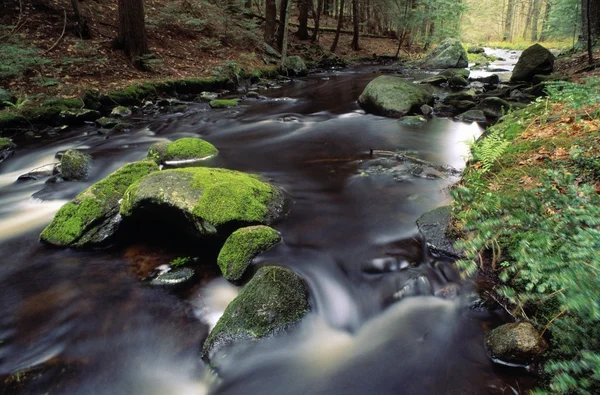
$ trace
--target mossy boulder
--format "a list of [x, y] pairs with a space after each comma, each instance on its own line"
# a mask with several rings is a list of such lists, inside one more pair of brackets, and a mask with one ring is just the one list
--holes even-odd
[[308, 74], [308, 70], [306, 65], [304, 61], [301, 57], [297, 56], [289, 56], [284, 59], [282, 69], [283, 67], [283, 72], [293, 76], [303, 76]]
[[165, 164], [171, 162], [185, 161], [186, 162], [193, 162], [203, 160], [218, 154], [218, 150], [211, 143], [199, 138], [182, 138], [172, 142], [161, 142], [153, 144], [149, 149], [147, 158], [155, 161], [160, 164]]
[[95, 120], [97, 126], [98, 126], [105, 129], [111, 129], [115, 127], [119, 124], [120, 121], [118, 119], [106, 117], [102, 117], [100, 118]]
[[261, 268], [229, 305], [215, 327], [211, 332], [203, 347], [203, 355], [208, 358], [212, 358], [219, 349], [237, 340], [248, 339], [254, 340], [270, 336], [287, 329], [302, 319], [309, 310], [308, 293], [303, 280], [291, 270], [275, 266], [270, 266]]
[[[36, 124], [56, 125], [65, 124], [64, 120], [61, 116], [61, 114], [73, 114], [73, 118], [80, 113], [84, 104], [82, 100], [76, 99], [48, 99], [41, 102], [32, 103], [26, 106], [20, 111], [22, 116], [31, 123]], [[81, 118], [81, 123], [84, 121]]]
[[532, 324], [525, 322], [519, 323], [511, 323], [500, 326], [489, 332], [486, 338], [486, 345], [489, 355], [494, 359], [505, 363], [524, 364], [528, 364], [540, 358], [543, 353], [548, 349], [548, 344], [540, 335]]
[[419, 82], [421, 84], [427, 84], [436, 86], [440, 86], [448, 82], [448, 78], [446, 76], [440, 75], [434, 75], [436, 76], [429, 77], [424, 79]]
[[149, 161], [142, 161], [128, 164], [80, 193], [74, 200], [66, 204], [58, 211], [53, 220], [43, 231], [40, 236], [41, 241], [60, 247], [85, 247], [101, 243], [105, 241], [115, 233], [120, 223], [119, 205], [124, 193], [131, 184], [143, 177], [159, 169], [155, 162]]
[[102, 116], [99, 111], [87, 109], [71, 109], [69, 110], [65, 110], [60, 112], [59, 116], [63, 124], [76, 125], [82, 124], [86, 122], [93, 122]]
[[468, 55], [462, 44], [458, 39], [452, 38], [447, 38], [438, 45], [425, 59], [422, 63], [422, 67], [432, 69], [468, 68]]
[[16, 145], [10, 138], [6, 138], [0, 137], [0, 163], [9, 158], [14, 154], [16, 147]]
[[183, 219], [192, 231], [202, 236], [217, 235], [222, 228], [226, 231], [249, 225], [269, 224], [281, 213], [282, 196], [278, 189], [262, 180], [258, 176], [225, 169], [205, 168], [184, 168], [163, 171], [151, 174], [134, 183], [125, 193], [120, 212], [123, 217], [137, 217], [146, 220], [159, 216], [172, 220]]
[[208, 103], [211, 108], [218, 109], [236, 107], [239, 103], [240, 102], [236, 99], [216, 99], [218, 100], [213, 100]]
[[429, 104], [433, 102], [432, 92], [430, 87], [415, 84], [400, 77], [390, 76], [380, 76], [370, 82], [359, 97], [359, 103], [365, 111], [384, 116], [401, 118], [406, 115], [414, 114], [419, 112], [419, 108], [424, 104]]
[[119, 118], [126, 117], [132, 115], [132, 110], [128, 108], [123, 106], [117, 106], [112, 109], [111, 113], [111, 117]]
[[546, 48], [539, 44], [535, 44], [523, 51], [515, 66], [511, 77], [511, 81], [531, 81], [535, 75], [546, 75], [553, 72], [555, 59], [554, 55]]
[[449, 81], [449, 86], [451, 87], [462, 88], [466, 87], [470, 84], [469, 83], [467, 79], [460, 75], [454, 75]]
[[279, 233], [274, 229], [267, 226], [259, 225], [239, 229], [231, 234], [225, 243], [219, 254], [217, 261], [223, 275], [228, 281], [239, 281], [243, 276], [254, 258], [259, 254], [271, 248], [281, 240]]
[[63, 179], [67, 181], [82, 181], [88, 178], [92, 160], [91, 156], [75, 149], [70, 149], [64, 153], [61, 159], [61, 174]]

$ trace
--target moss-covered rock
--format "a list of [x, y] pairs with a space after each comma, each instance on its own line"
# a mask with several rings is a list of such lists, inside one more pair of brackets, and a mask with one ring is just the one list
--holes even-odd
[[119, 120], [114, 118], [105, 117], [101, 117], [95, 121], [98, 126], [105, 129], [111, 129], [113, 128], [119, 124]]
[[438, 45], [425, 59], [422, 64], [423, 68], [438, 69], [463, 68], [468, 68], [468, 56], [462, 44], [458, 39], [452, 38], [447, 38]]
[[236, 99], [216, 99], [218, 100], [214, 100], [210, 101], [209, 106], [212, 108], [218, 109], [225, 108], [236, 107], [239, 103], [240, 102]]
[[114, 108], [113, 108], [110, 115], [113, 117], [119, 118], [126, 117], [130, 116], [132, 113], [131, 109], [128, 108], [123, 106], [118, 106]]
[[431, 88], [427, 86], [417, 85], [400, 77], [390, 76], [380, 76], [369, 83], [359, 98], [359, 103], [366, 111], [385, 116], [394, 117], [400, 117], [419, 112], [419, 108], [424, 104], [429, 104], [433, 102], [433, 98]]
[[23, 108], [20, 112], [23, 117], [28, 121], [34, 124], [46, 124], [55, 125], [64, 123], [61, 113], [67, 114], [70, 113], [76, 114], [81, 110], [84, 105], [83, 101], [79, 99], [47, 99], [40, 103], [32, 103]]
[[441, 72], [437, 75], [443, 76], [449, 79], [450, 79], [456, 76], [460, 76], [466, 79], [470, 77], [470, 71], [467, 69], [449, 69]]
[[214, 235], [224, 228], [237, 228], [241, 226], [271, 223], [281, 211], [282, 199], [281, 193], [274, 187], [263, 181], [257, 176], [230, 170], [209, 168], [183, 168], [163, 171], [151, 174], [135, 183], [125, 193], [120, 212], [125, 217], [144, 216], [151, 212], [153, 216], [162, 213], [170, 217], [179, 213], [199, 235]]
[[61, 174], [64, 180], [71, 181], [82, 181], [88, 178], [92, 160], [91, 156], [75, 149], [71, 149], [64, 153], [61, 159]]
[[0, 137], [0, 163], [9, 158], [14, 154], [16, 148], [16, 144], [9, 138], [4, 138]]
[[71, 109], [69, 110], [65, 110], [60, 112], [59, 116], [62, 123], [69, 125], [77, 125], [82, 124], [86, 122], [92, 122], [96, 120], [101, 117], [101, 113], [95, 110], [85, 109]]
[[64, 247], [72, 246], [77, 247], [84, 247], [100, 243], [104, 241], [114, 234], [120, 222], [119, 209], [119, 203], [128, 187], [137, 180], [159, 169], [155, 162], [148, 161], [129, 163], [104, 179], [84, 190], [72, 201], [66, 204], [58, 211], [53, 220], [40, 235], [40, 240], [53, 245]]
[[215, 327], [211, 332], [203, 347], [203, 356], [210, 358], [222, 347], [228, 345], [237, 339], [259, 339], [275, 334], [288, 328], [299, 321], [309, 311], [308, 294], [305, 284], [299, 276], [289, 269], [273, 266], [261, 268], [229, 305]]
[[555, 57], [549, 50], [539, 44], [534, 44], [534, 45], [526, 49], [521, 55], [515, 66], [511, 77], [511, 81], [531, 81], [535, 75], [546, 75], [552, 73], [554, 67]]
[[492, 358], [507, 363], [528, 364], [539, 358], [548, 348], [548, 344], [540, 335], [532, 324], [525, 322], [519, 323], [511, 323], [503, 325], [491, 331], [486, 337], [486, 344], [488, 352]]
[[297, 56], [289, 56], [285, 58], [283, 65], [283, 72], [293, 76], [302, 76], [307, 75], [308, 71], [307, 67], [304, 61], [301, 57]]
[[237, 281], [241, 279], [250, 265], [253, 259], [259, 254], [271, 248], [281, 240], [279, 233], [274, 229], [267, 226], [258, 225], [239, 229], [231, 234], [225, 243], [219, 254], [217, 261], [223, 275], [228, 281]]
[[218, 150], [211, 143], [199, 138], [182, 138], [172, 142], [161, 142], [153, 144], [149, 149], [148, 158], [155, 161], [160, 164], [164, 164], [170, 162], [183, 161], [190, 162], [203, 160], [218, 154]]

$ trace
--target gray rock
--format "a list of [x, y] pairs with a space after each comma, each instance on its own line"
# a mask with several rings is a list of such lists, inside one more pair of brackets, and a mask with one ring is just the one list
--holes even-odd
[[446, 235], [451, 223], [451, 206], [444, 206], [424, 214], [416, 222], [419, 230], [425, 239], [432, 252], [439, 255], [452, 258], [459, 258], [463, 255], [453, 246], [453, 241]]
[[554, 68], [555, 57], [550, 51], [539, 44], [535, 44], [524, 51], [523, 52], [514, 68], [511, 78], [511, 81], [531, 81], [535, 75], [546, 75], [553, 72]]
[[132, 115], [132, 110], [128, 108], [123, 106], [116, 106], [111, 112], [111, 117], [115, 117], [119, 118], [126, 117]]
[[265, 51], [266, 54], [272, 57], [274, 57], [278, 59], [281, 59], [282, 55], [271, 46], [266, 43], [263, 42], [263, 47]]
[[101, 117], [95, 121], [97, 126], [98, 126], [104, 129], [111, 129], [115, 127], [120, 121], [118, 119], [105, 117]]
[[476, 106], [476, 104], [474, 101], [466, 100], [451, 100], [451, 101], [444, 103], [454, 107], [455, 107], [458, 112], [464, 112], [469, 110]]
[[468, 67], [468, 57], [466, 52], [460, 41], [454, 38], [448, 38], [440, 43], [425, 59], [422, 64], [423, 68], [438, 69], [463, 68]]
[[369, 83], [359, 98], [359, 103], [365, 111], [380, 115], [391, 117], [400, 117], [417, 113], [423, 104], [432, 104], [433, 98], [431, 88], [427, 86], [417, 85], [400, 77], [392, 76], [380, 76]]
[[69, 110], [61, 111], [59, 116], [64, 124], [73, 125], [82, 124], [86, 122], [92, 122], [96, 120], [101, 117], [101, 113], [95, 110], [85, 109], [71, 109]]
[[480, 110], [469, 110], [459, 115], [455, 118], [459, 121], [466, 122], [486, 122], [486, 118], [484, 113]]
[[426, 119], [421, 116], [416, 115], [418, 116], [406, 116], [399, 119], [399, 124], [403, 126], [414, 127], [420, 126], [426, 123], [427, 121]]
[[427, 84], [437, 86], [439, 86], [447, 82], [448, 82], [448, 78], [444, 76], [438, 75], [424, 79], [419, 82], [421, 84]]
[[488, 352], [491, 358], [502, 363], [526, 365], [540, 358], [543, 353], [548, 349], [548, 344], [540, 335], [532, 324], [525, 322], [519, 323], [509, 323], [496, 328], [487, 334], [486, 339], [486, 344]]
[[217, 93], [213, 92], [201, 92], [200, 95], [197, 96], [196, 101], [198, 101], [209, 102], [217, 99], [219, 95]]
[[480, 82], [484, 84], [490, 84], [495, 85], [499, 84], [500, 80], [499, 76], [497, 74], [493, 74], [491, 75], [486, 77], [470, 78], [470, 81], [475, 82]]
[[466, 79], [470, 77], [470, 71], [467, 69], [450, 69], [440, 72], [438, 75], [446, 77], [450, 79], [456, 76], [460, 76]]
[[463, 88], [468, 86], [469, 82], [463, 77], [459, 75], [454, 75], [449, 81], [449, 85], [452, 87], [459, 87]]
[[506, 101], [497, 97], [488, 97], [483, 99], [479, 105], [475, 109], [482, 110], [486, 117], [494, 119], [498, 119], [510, 110], [511, 107], [509, 103]]
[[475, 95], [470, 91], [461, 91], [463, 92], [459, 92], [450, 94], [444, 98], [443, 103], [449, 103], [453, 101], [474, 101], [475, 99]]
[[433, 107], [432, 107], [429, 105], [425, 104], [420, 107], [420, 109], [421, 113], [425, 116], [428, 117], [432, 115], [433, 113]]
[[285, 58], [282, 68], [284, 72], [285, 72], [292, 76], [303, 76], [309, 73], [306, 65], [304, 61], [301, 57], [297, 56], [289, 56]]
[[149, 282], [153, 286], [168, 288], [174, 289], [183, 287], [187, 285], [192, 281], [195, 274], [194, 270], [190, 268], [178, 268], [159, 275]]
[[51, 164], [45, 165], [32, 170], [30, 172], [20, 175], [17, 179], [17, 181], [28, 181], [37, 180], [42, 178], [51, 177], [56, 172], [57, 165], [53, 163]]
[[459, 113], [460, 111], [455, 107], [451, 105], [437, 102], [434, 107], [434, 114], [440, 117], [453, 117]]
[[63, 179], [67, 181], [82, 181], [87, 179], [89, 175], [89, 171], [91, 167], [91, 156], [75, 149], [71, 149], [64, 153], [61, 159], [61, 174]]
[[249, 92], [247, 92], [245, 96], [248, 98], [257, 99], [261, 96], [257, 93], [259, 92], [251, 91]]

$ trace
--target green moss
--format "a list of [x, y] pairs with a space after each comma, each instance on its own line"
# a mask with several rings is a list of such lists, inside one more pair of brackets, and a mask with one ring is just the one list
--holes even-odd
[[280, 330], [284, 330], [291, 325], [299, 321], [309, 310], [308, 295], [306, 288], [301, 278], [289, 269], [273, 266], [261, 268], [242, 290], [236, 299], [231, 302], [205, 342], [203, 349], [204, 356], [209, 356], [213, 353], [214, 349], [234, 340], [248, 338], [256, 339], [268, 336]]
[[86, 154], [74, 149], [71, 149], [64, 153], [61, 159], [61, 174], [65, 180], [85, 180], [88, 176], [90, 167], [91, 157]]
[[13, 142], [10, 138], [0, 137], [0, 151], [10, 148], [14, 147], [15, 146]]
[[240, 229], [234, 232], [226, 241], [219, 254], [217, 261], [223, 275], [227, 279], [231, 281], [236, 281], [240, 280], [256, 255], [269, 249], [281, 240], [279, 233], [274, 229], [267, 226], [253, 226]]
[[218, 99], [216, 100], [212, 100], [209, 104], [211, 108], [215, 108], [217, 109], [224, 108], [228, 108], [237, 106], [239, 102], [235, 99]]
[[164, 163], [168, 161], [175, 161], [199, 159], [204, 159], [215, 155], [219, 152], [211, 143], [199, 138], [182, 138], [172, 142], [160, 142], [151, 146], [148, 153], [148, 158], [159, 163]]
[[54, 245], [61, 246], [81, 245], [80, 240], [89, 232], [94, 232], [98, 224], [118, 213], [119, 202], [126, 190], [132, 183], [154, 171], [158, 171], [158, 166], [153, 162], [145, 161], [127, 164], [104, 179], [84, 190], [72, 201], [63, 206], [55, 216], [53, 220], [43, 231], [40, 236], [40, 240]]
[[75, 109], [81, 109], [85, 104], [79, 99], [47, 99], [40, 103], [32, 103], [26, 106], [20, 111], [23, 117], [32, 123], [41, 123], [54, 124], [61, 119], [60, 114], [63, 112], [68, 112]]
[[21, 116], [11, 111], [0, 111], [0, 130], [7, 129], [15, 127], [20, 124], [21, 124], [27, 121]]

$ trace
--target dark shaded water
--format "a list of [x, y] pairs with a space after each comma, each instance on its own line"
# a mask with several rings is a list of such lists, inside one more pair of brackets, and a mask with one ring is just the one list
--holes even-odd
[[[205, 104], [193, 104], [185, 114], [164, 115], [139, 123], [132, 131], [104, 138], [91, 125], [50, 139], [24, 141], [16, 155], [0, 166], [0, 289], [0, 375], [8, 376], [22, 369], [30, 369], [26, 378], [11, 376], [4, 393], [95, 394], [434, 394], [520, 394], [520, 371], [498, 370], [487, 357], [482, 343], [485, 330], [499, 321], [497, 314], [469, 308], [471, 285], [460, 282], [450, 263], [430, 255], [417, 235], [415, 220], [422, 214], [449, 201], [448, 188], [457, 178], [427, 179], [411, 175], [411, 165], [382, 156], [370, 157], [370, 150], [401, 151], [434, 163], [462, 168], [468, 151], [465, 143], [482, 133], [478, 126], [435, 118], [418, 127], [402, 127], [397, 120], [363, 114], [355, 102], [361, 91], [376, 75], [369, 68], [314, 76], [264, 92], [268, 101], [248, 100], [235, 110], [210, 110]], [[59, 207], [87, 186], [129, 162], [142, 159], [153, 142], [191, 136], [202, 137], [215, 145], [221, 153], [206, 165], [257, 173], [284, 189], [288, 197], [287, 216], [274, 226], [282, 233], [283, 243], [261, 256], [258, 263], [290, 266], [307, 280], [314, 312], [292, 335], [234, 349], [235, 363], [223, 366], [221, 382], [208, 378], [198, 354], [210, 324], [237, 290], [217, 280], [216, 253], [199, 243], [179, 239], [176, 230], [158, 226], [157, 231], [138, 235], [130, 245], [102, 251], [57, 250], [38, 243], [37, 236]], [[46, 185], [43, 180], [16, 184], [16, 177], [42, 164], [53, 162], [55, 153], [72, 147], [86, 150], [94, 159], [93, 173], [89, 182]], [[179, 296], [145, 286], [139, 279], [176, 256], [200, 256], [198, 285], [192, 290]], [[434, 296], [443, 294], [459, 295], [450, 301]]]

